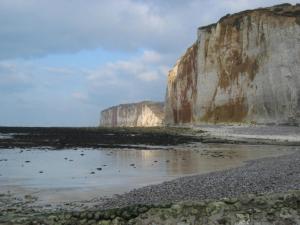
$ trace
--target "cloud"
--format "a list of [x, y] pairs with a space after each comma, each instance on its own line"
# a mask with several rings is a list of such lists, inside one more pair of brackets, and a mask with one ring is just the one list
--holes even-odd
[[126, 83], [126, 81], [130, 81], [130, 83], [132, 79], [138, 79], [142, 81], [149, 82], [157, 80], [166, 76], [165, 72], [166, 64], [166, 59], [160, 54], [154, 51], [145, 50], [142, 55], [128, 60], [123, 60], [112, 63], [108, 63], [93, 71], [89, 72], [88, 78], [94, 86], [105, 86], [108, 84], [112, 84]]
[[[83, 0], [47, 0], [43, 1], [35, 0], [2, 0], [0, 3], [0, 24], [1, 28], [0, 33], [0, 58], [27, 57], [37, 57], [49, 54], [76, 52], [85, 49], [92, 49], [100, 47], [107, 49], [120, 50], [135, 50], [145, 44], [145, 40], [151, 35], [153, 36], [152, 40], [162, 35], [166, 25], [161, 17], [151, 12], [150, 8], [146, 4], [125, 0], [120, 1], [114, 0], [106, 0], [102, 1], [94, 0], [87, 2]], [[150, 45], [155, 45], [155, 41], [148, 41]]]
[[[121, 0], [92, 0], [88, 1], [82, 0], [9, 0], [0, 0], [0, 59], [39, 57], [50, 54], [71, 53], [89, 49], [101, 48], [116, 51], [135, 51], [142, 48], [151, 49], [160, 52], [179, 52], [195, 39], [197, 27], [215, 21], [226, 13], [261, 6], [277, 4], [284, 2], [279, 0], [266, 1], [234, 0], [207, 0], [165, 1], [151, 0], [147, 1]], [[296, 4], [296, 1], [289, 1]]]
[[89, 98], [92, 103], [103, 107], [107, 107], [116, 104], [127, 102], [134, 102], [147, 99], [152, 100], [162, 101], [164, 97], [165, 87], [167, 75], [166, 71], [168, 70], [168, 59], [169, 57], [150, 50], [145, 50], [140, 55], [127, 60], [122, 60], [105, 64], [93, 70], [87, 71], [86, 75], [87, 77], [88, 85], [87, 89], [89, 93]]
[[80, 92], [73, 92], [72, 95], [73, 98], [80, 101], [85, 102], [89, 101], [88, 100], [88, 95], [86, 93]]

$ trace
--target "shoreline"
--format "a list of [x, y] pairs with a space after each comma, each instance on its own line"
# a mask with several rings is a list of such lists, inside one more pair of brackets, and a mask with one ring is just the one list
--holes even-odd
[[[300, 151], [299, 149], [294, 153], [282, 156], [265, 158], [248, 161], [245, 166], [199, 175], [195, 175], [179, 178], [156, 185], [152, 185], [133, 190], [127, 193], [108, 198], [93, 199], [92, 201], [80, 202], [67, 203], [65, 207], [53, 209], [49, 208], [41, 208], [33, 206], [36, 199], [31, 196], [27, 196], [25, 200], [19, 199], [14, 196], [8, 196], [0, 195], [1, 211], [0, 218], [0, 224], [19, 224], [17, 223], [9, 223], [8, 221], [17, 221], [17, 219], [23, 219], [20, 224], [34, 224], [32, 223], [23, 223], [25, 219], [31, 222], [40, 219], [44, 221], [49, 221], [49, 218], [59, 218], [59, 221], [65, 221], [61, 224], [70, 224], [69, 221], [75, 221], [73, 215], [81, 215], [75, 224], [83, 224], [78, 221], [86, 220], [85, 222], [92, 219], [89, 215], [98, 212], [102, 215], [106, 212], [113, 212], [113, 218], [118, 217], [114, 214], [119, 211], [137, 208], [142, 208], [147, 209], [129, 219], [136, 220], [141, 214], [146, 213], [150, 210], [162, 209], [179, 205], [203, 204], [203, 203], [224, 201], [221, 199], [243, 199], [243, 196], [264, 196], [263, 198], [279, 193], [284, 196], [292, 190], [300, 190]], [[4, 198], [12, 204], [5, 206]], [[114, 219], [105, 217], [101, 218], [107, 221], [111, 221]], [[11, 203], [12, 199], [15, 203]], [[67, 214], [72, 216], [66, 216]]]

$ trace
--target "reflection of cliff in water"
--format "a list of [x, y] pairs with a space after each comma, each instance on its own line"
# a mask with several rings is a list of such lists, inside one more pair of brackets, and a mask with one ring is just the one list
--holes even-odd
[[204, 145], [200, 145], [193, 147], [189, 147], [189, 150], [185, 149], [186, 147], [169, 150], [135, 150], [111, 151], [115, 156], [112, 163], [118, 168], [123, 167], [121, 168], [127, 167], [131, 164], [131, 168], [136, 169], [129, 172], [132, 174], [139, 174], [143, 169], [143, 173], [148, 173], [154, 175], [161, 174], [165, 176], [178, 176], [210, 172], [229, 168], [241, 165], [245, 161], [258, 158], [265, 157], [272, 155], [284, 154], [286, 149], [281, 147], [267, 146], [243, 145], [209, 144]]
[[[245, 161], [258, 158], [266, 157], [271, 154], [276, 154], [280, 148], [272, 146], [263, 146], [231, 145], [218, 145], [215, 144], [211, 145], [206, 145], [201, 148], [196, 148], [192, 151], [182, 150], [173, 151], [168, 156], [169, 163], [166, 164], [166, 173], [170, 176], [174, 176], [180, 174], [184, 174], [205, 173], [228, 168], [241, 165]], [[284, 154], [285, 150], [282, 150], [282, 154]]]

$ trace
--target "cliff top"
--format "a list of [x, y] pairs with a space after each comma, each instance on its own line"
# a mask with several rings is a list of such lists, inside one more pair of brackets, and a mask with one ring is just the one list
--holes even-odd
[[[275, 16], [295, 17], [300, 18], [300, 8], [300, 4], [293, 5], [288, 3], [283, 3], [285, 4], [275, 5], [271, 7], [252, 9], [254, 10], [247, 10], [243, 11], [233, 14], [228, 14], [220, 19], [217, 23], [215, 23], [205, 26], [199, 27], [198, 30], [203, 30], [210, 29], [216, 26], [218, 23], [223, 22], [229, 22], [233, 24], [233, 25], [237, 25], [242, 17], [248, 16], [255, 12], [264, 13]], [[297, 21], [300, 26], [300, 19], [298, 20]]]
[[164, 103], [165, 102], [161, 102], [147, 101], [143, 101], [139, 102], [131, 103], [121, 104], [107, 108], [101, 111], [102, 112], [110, 110], [117, 107], [127, 107], [139, 105], [159, 105], [163, 107]]

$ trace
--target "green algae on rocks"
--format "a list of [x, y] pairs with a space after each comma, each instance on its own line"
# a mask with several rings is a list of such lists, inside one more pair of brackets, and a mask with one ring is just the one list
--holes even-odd
[[250, 194], [236, 198], [225, 198], [215, 201], [189, 202], [185, 202], [173, 204], [145, 206], [139, 205], [102, 211], [92, 210], [88, 211], [84, 211], [49, 213], [39, 213], [27, 215], [23, 215], [12, 212], [8, 212], [0, 214], [0, 224], [17, 224], [34, 225], [32, 224], [62, 225], [83, 225], [87, 224], [94, 225], [146, 225], [150, 224], [161, 225], [184, 224], [186, 225], [233, 224], [263, 224], [267, 225], [276, 224], [299, 224], [300, 220], [300, 190], [295, 190], [284, 193], [257, 195]]

